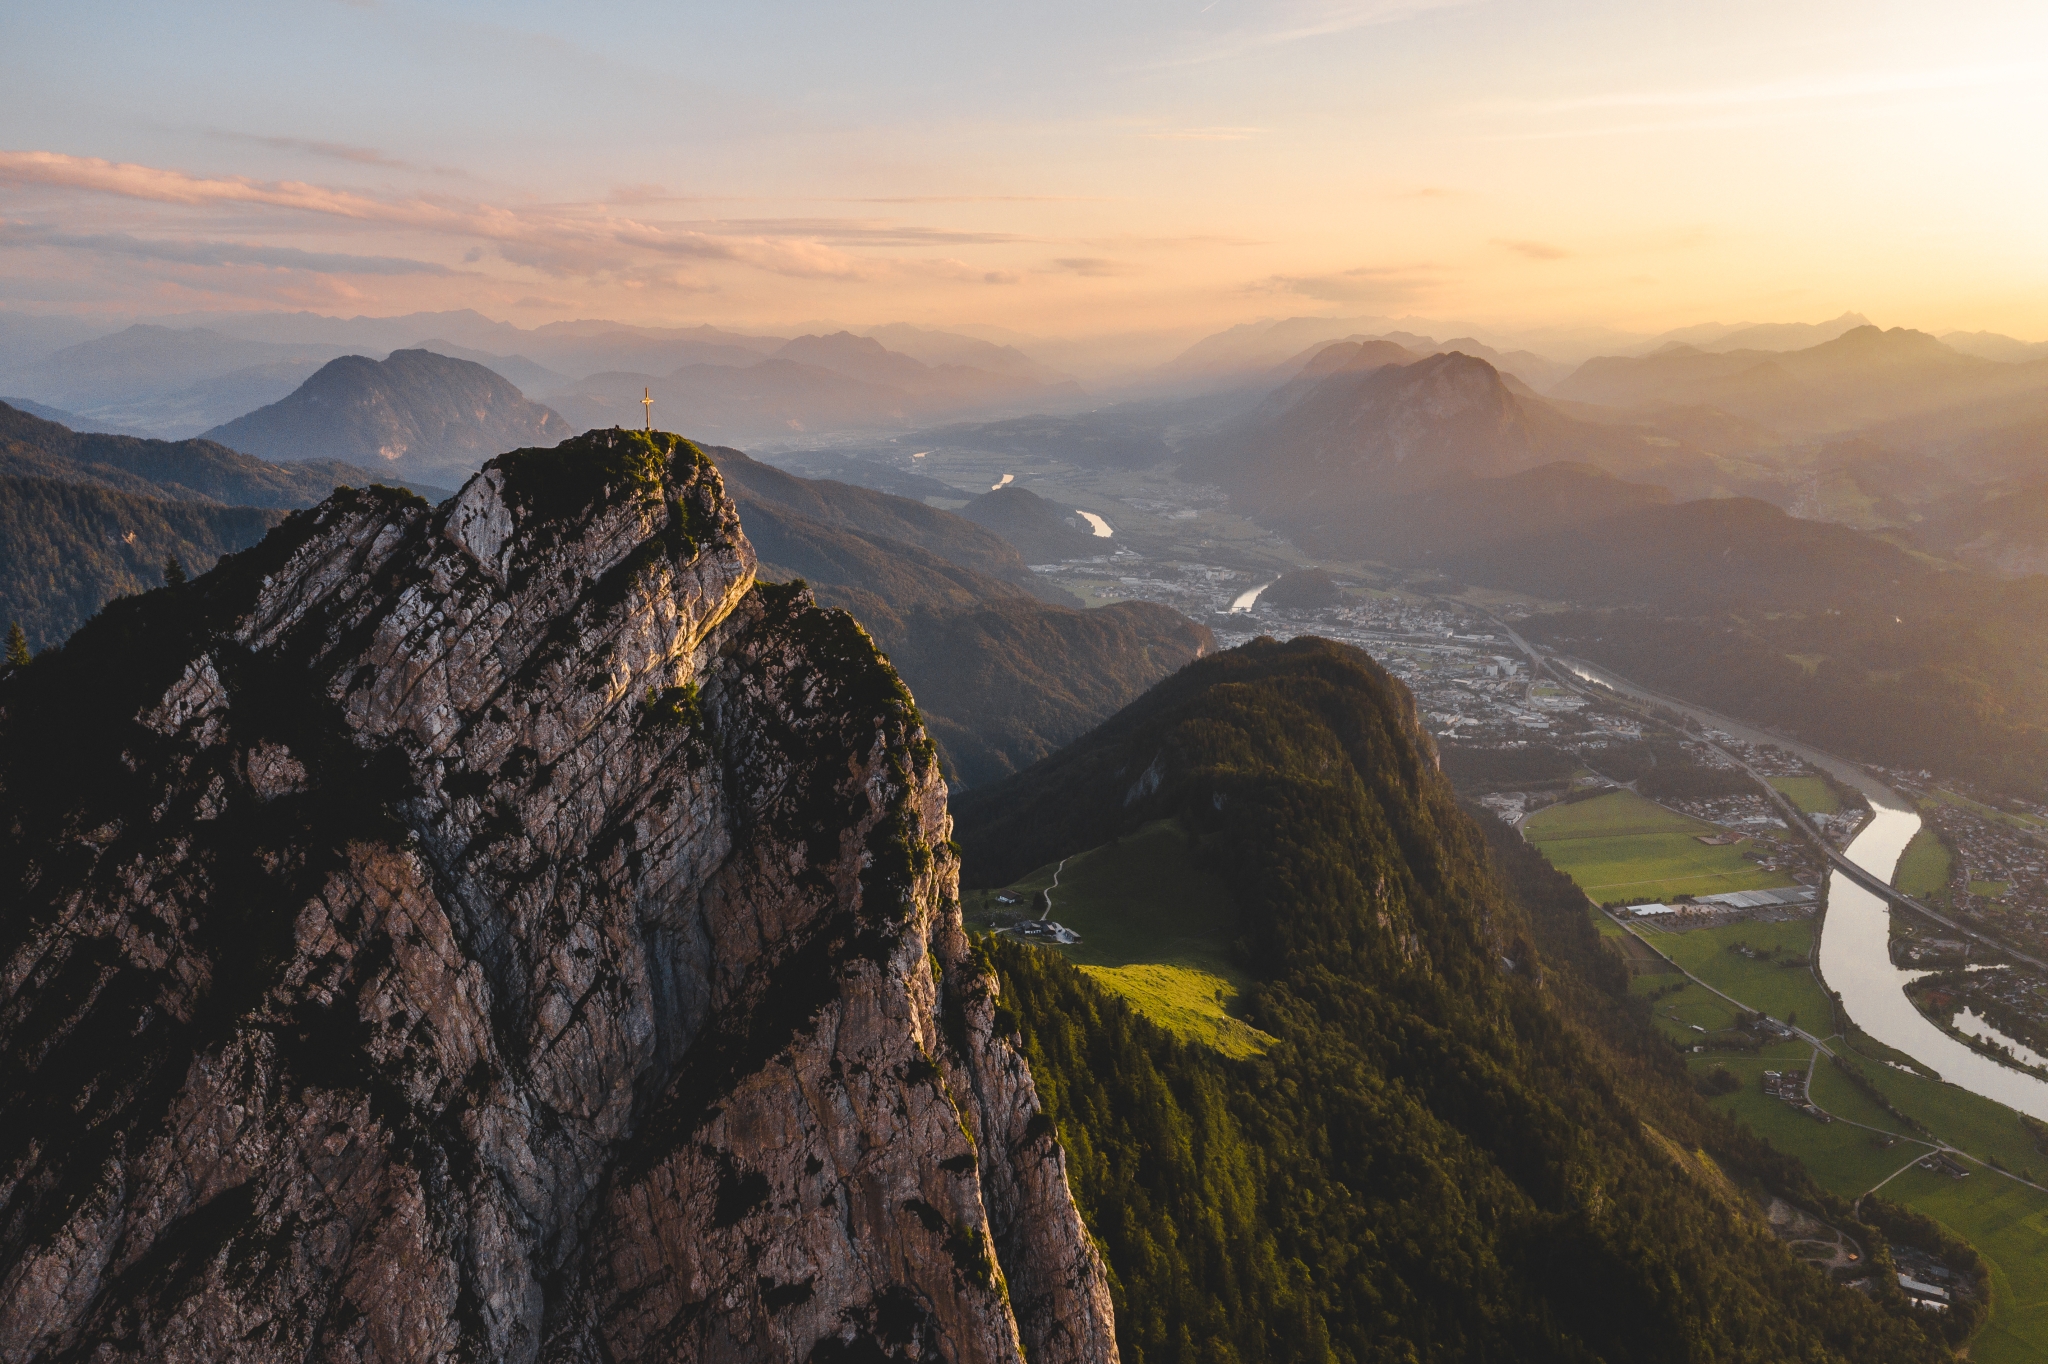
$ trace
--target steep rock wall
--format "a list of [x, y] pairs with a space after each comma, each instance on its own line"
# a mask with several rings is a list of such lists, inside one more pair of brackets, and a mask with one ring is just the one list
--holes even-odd
[[674, 438], [601, 431], [556, 448], [501, 456], [438, 510], [395, 490], [344, 491], [194, 584], [116, 603], [65, 648], [0, 681], [0, 1111], [0, 1360], [991, 1360], [1114, 1360], [1107, 1290], [1022, 1059], [994, 1033], [991, 983], [960, 929], [944, 787], [909, 696], [850, 617], [817, 609], [801, 589], [755, 584], [753, 556], [710, 461]]

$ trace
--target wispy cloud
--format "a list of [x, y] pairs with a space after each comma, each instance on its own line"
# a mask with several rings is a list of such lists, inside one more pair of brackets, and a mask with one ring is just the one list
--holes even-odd
[[680, 226], [710, 235], [733, 235], [899, 245], [1003, 245], [1035, 240], [1012, 233], [929, 228], [877, 220], [819, 218], [761, 218], [743, 219], [694, 220]]
[[1495, 238], [1492, 244], [1532, 260], [1541, 261], [1554, 261], [1569, 258], [1572, 254], [1569, 250], [1539, 241], [1503, 239]]
[[233, 130], [211, 129], [209, 134], [220, 139], [264, 146], [305, 155], [355, 164], [457, 177], [466, 177], [469, 173], [456, 167], [425, 165], [393, 157], [378, 149], [328, 141], [290, 136], [252, 134]]
[[1441, 283], [1433, 266], [1398, 266], [1394, 267], [1359, 267], [1344, 271], [1311, 275], [1273, 275], [1245, 286], [1247, 292], [1297, 295], [1334, 303], [1388, 305], [1409, 303], [1430, 295]]
[[[2038, 83], [2048, 78], [2048, 63], [2032, 62], [1982, 66], [1804, 75], [1751, 84], [1683, 89], [1641, 89], [1600, 92], [1558, 99], [1494, 102], [1479, 106], [1480, 112], [1509, 120], [1513, 125], [1497, 135], [1503, 141], [1541, 141], [1750, 128], [1816, 109], [1851, 118], [1922, 96], [1972, 94], [2003, 85]], [[1562, 115], [1553, 126], [1531, 126], [1531, 122]]]
[[1257, 6], [1258, 18], [1251, 22], [1190, 33], [1178, 51], [1150, 65], [1153, 70], [1201, 65], [1248, 56], [1301, 41], [1404, 20], [1426, 12], [1466, 5], [1474, 0], [1293, 0]]
[[70, 234], [45, 225], [0, 222], [0, 249], [50, 248], [206, 267], [257, 267], [334, 274], [390, 276], [401, 275], [455, 276], [464, 273], [436, 263], [397, 257], [310, 252], [295, 248], [226, 241], [147, 239], [125, 234]]
[[504, 259], [562, 277], [624, 270], [643, 255], [729, 262], [772, 273], [805, 278], [865, 278], [870, 265], [819, 241], [737, 236], [648, 223], [612, 212], [603, 204], [512, 208], [440, 198], [384, 196], [298, 181], [262, 181], [247, 177], [204, 177], [169, 169], [38, 151], [0, 151], [0, 184], [69, 189], [186, 206], [253, 205], [495, 243]]
[[1263, 127], [1197, 127], [1166, 129], [1142, 132], [1138, 136], [1152, 140], [1222, 142], [1238, 142], [1248, 140], [1266, 131]]
[[1100, 203], [1112, 201], [1102, 196], [961, 194], [956, 195], [886, 196], [848, 197], [818, 201], [886, 205], [1001, 203]]
[[1841, 100], [1959, 89], [1977, 89], [1989, 85], [2038, 80], [2048, 75], [2048, 63], [2033, 62], [1998, 65], [1920, 70], [1874, 71], [1804, 76], [1745, 85], [1674, 90], [1648, 89], [1609, 92], [1511, 105], [1518, 111], [1565, 112], [1608, 109], [1727, 109], [1823, 100]]
[[1097, 257], [1071, 257], [1055, 259], [1051, 263], [1052, 267], [1061, 272], [1092, 278], [1120, 277], [1138, 273], [1141, 268], [1131, 263]]

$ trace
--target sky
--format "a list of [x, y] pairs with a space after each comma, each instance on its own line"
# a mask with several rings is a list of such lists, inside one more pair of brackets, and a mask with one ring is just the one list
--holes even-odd
[[2048, 4], [2026, 3], [1608, 3], [1603, 0], [1042, 0], [1034, 6], [948, 3], [420, 3], [415, 0], [215, 0], [204, 6], [74, 3], [11, 6], [0, 56], [0, 309], [127, 316], [278, 307], [354, 316], [466, 307], [523, 325], [596, 316], [652, 325], [973, 324], [1042, 336], [1191, 335], [1263, 317], [1372, 314], [1475, 318], [1496, 328], [1656, 330], [1708, 321], [1816, 321], [1853, 308], [1884, 324], [2048, 338]]

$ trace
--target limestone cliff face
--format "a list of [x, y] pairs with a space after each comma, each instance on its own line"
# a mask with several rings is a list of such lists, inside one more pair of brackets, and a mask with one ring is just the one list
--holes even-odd
[[192, 585], [117, 603], [70, 643], [0, 685], [0, 1360], [959, 1360], [1115, 1360], [1105, 1274], [1068, 1195], [1065, 1168], [1021, 1059], [995, 1032], [990, 980], [960, 928], [944, 788], [908, 695], [856, 625], [795, 589], [763, 586], [715, 470], [683, 441], [612, 432], [498, 458], [439, 510], [397, 491], [342, 492]]

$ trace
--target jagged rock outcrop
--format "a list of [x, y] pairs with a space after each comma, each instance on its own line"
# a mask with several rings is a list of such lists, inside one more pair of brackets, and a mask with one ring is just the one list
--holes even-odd
[[753, 555], [711, 462], [674, 437], [599, 432], [495, 460], [438, 510], [397, 490], [343, 491], [192, 584], [114, 603], [67, 645], [0, 683], [0, 1360], [1013, 1360], [1114, 1361], [1108, 1291], [1023, 1060], [998, 1033], [990, 977], [960, 929], [944, 785], [908, 694], [849, 616], [817, 609], [802, 589], [755, 584]]

